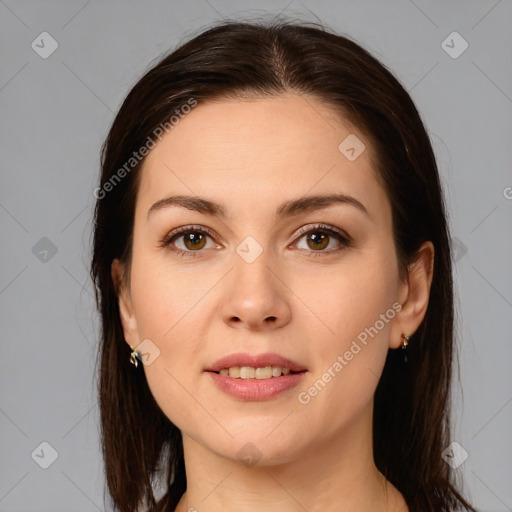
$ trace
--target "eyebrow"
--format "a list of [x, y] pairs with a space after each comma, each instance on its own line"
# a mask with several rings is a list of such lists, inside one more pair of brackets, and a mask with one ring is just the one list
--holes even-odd
[[[307, 196], [292, 200], [286, 201], [280, 205], [276, 211], [276, 217], [280, 219], [325, 208], [335, 204], [344, 204], [351, 205], [367, 215], [370, 215], [364, 205], [352, 196], [341, 194], [328, 194], [324, 195], [319, 195]], [[196, 196], [176, 195], [164, 198], [154, 203], [148, 210], [148, 217], [155, 212], [170, 207], [181, 207], [204, 214], [212, 216], [216, 216], [225, 219], [227, 215], [224, 206], [216, 202]]]

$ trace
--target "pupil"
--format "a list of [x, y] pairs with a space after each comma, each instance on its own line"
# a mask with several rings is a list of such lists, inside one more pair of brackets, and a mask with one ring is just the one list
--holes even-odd
[[198, 247], [202, 246], [203, 239], [203, 235], [200, 233], [194, 232], [196, 233], [189, 233], [186, 237], [186, 242], [187, 242], [194, 247]]
[[325, 242], [329, 239], [328, 238], [325, 234], [321, 233], [312, 233], [310, 236], [310, 241], [312, 241], [314, 245], [315, 243], [317, 247], [311, 247], [314, 248], [323, 248], [327, 245], [326, 244]]

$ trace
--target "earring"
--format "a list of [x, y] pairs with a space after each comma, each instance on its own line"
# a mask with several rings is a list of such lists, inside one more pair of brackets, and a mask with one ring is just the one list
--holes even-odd
[[407, 364], [408, 360], [407, 353], [407, 348], [410, 337], [410, 336], [403, 334], [402, 335], [402, 339], [403, 341], [401, 347], [403, 350], [403, 363], [406, 364]]
[[142, 361], [140, 353], [137, 351], [130, 345], [130, 347], [132, 351], [130, 354], [130, 363], [134, 365], [135, 367], [139, 367], [138, 366], [139, 361]]

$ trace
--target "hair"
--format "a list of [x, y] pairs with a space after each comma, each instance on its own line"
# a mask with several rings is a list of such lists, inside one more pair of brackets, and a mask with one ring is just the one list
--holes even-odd
[[[91, 271], [102, 327], [98, 357], [100, 361], [98, 387], [101, 416], [101, 442], [108, 490], [113, 503], [121, 512], [135, 512], [141, 503], [156, 511], [173, 511], [187, 487], [180, 430], [165, 416], [152, 396], [143, 371], [135, 371], [129, 360], [129, 348], [124, 339], [115, 285], [111, 277], [111, 262], [117, 258], [130, 269], [135, 206], [143, 158], [127, 170], [126, 166], [137, 150], [155, 138], [158, 128], [192, 99], [198, 102], [272, 96], [290, 92], [313, 98], [333, 108], [345, 120], [358, 128], [370, 140], [376, 156], [375, 169], [391, 203], [394, 241], [401, 279], [405, 278], [422, 242], [432, 241], [436, 253], [429, 302], [425, 317], [408, 344], [408, 364], [401, 362], [399, 350], [390, 350], [375, 394], [373, 424], [374, 461], [379, 470], [402, 493], [411, 512], [474, 510], [458, 489], [453, 470], [442, 460], [442, 452], [450, 442], [450, 388], [455, 354], [452, 267], [448, 225], [436, 161], [429, 138], [416, 107], [405, 89], [387, 68], [350, 38], [336, 34], [316, 23], [299, 23], [276, 19], [270, 22], [219, 22], [178, 47], [152, 67], [129, 92], [115, 118], [101, 151], [101, 174], [95, 209]], [[156, 480], [164, 485], [165, 494], [157, 501], [153, 487]]]

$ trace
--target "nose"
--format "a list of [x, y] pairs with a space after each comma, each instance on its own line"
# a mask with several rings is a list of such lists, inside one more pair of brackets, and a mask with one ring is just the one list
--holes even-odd
[[222, 320], [231, 327], [261, 331], [277, 329], [287, 324], [291, 319], [290, 298], [291, 293], [285, 284], [286, 280], [280, 274], [278, 266], [270, 261], [264, 251], [255, 261], [248, 263], [238, 255], [234, 255], [234, 268], [229, 274], [229, 278], [224, 295], [224, 300], [221, 306]]

